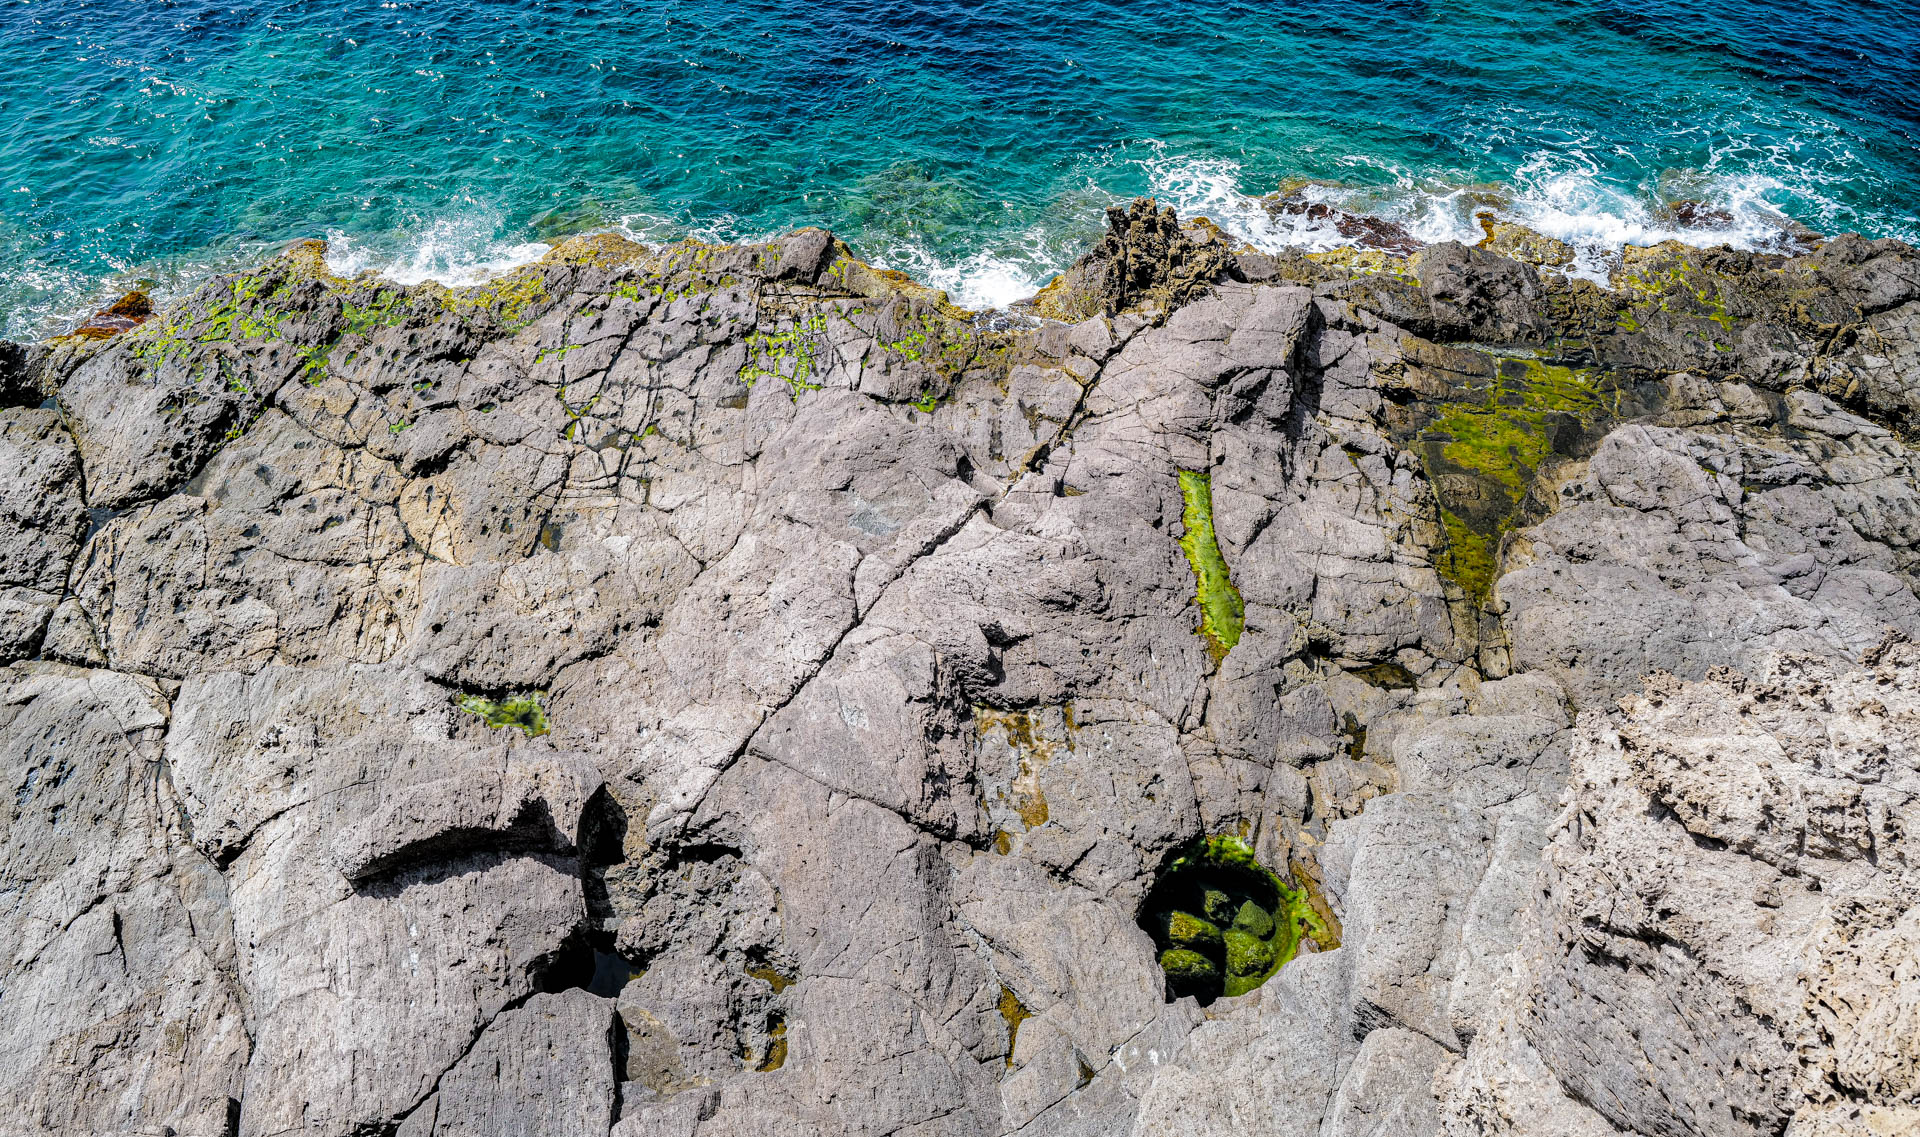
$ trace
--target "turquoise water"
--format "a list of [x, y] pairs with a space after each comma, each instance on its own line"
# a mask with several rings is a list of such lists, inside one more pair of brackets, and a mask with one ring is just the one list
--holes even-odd
[[0, 332], [37, 335], [141, 278], [165, 291], [299, 237], [327, 237], [336, 267], [461, 282], [538, 254], [542, 238], [611, 227], [645, 238], [751, 238], [803, 223], [829, 225], [866, 258], [925, 277], [978, 306], [1023, 296], [1087, 246], [1108, 203], [1142, 192], [1213, 217], [1257, 245], [1334, 243], [1333, 233], [1274, 222], [1254, 199], [1303, 178], [1309, 195], [1395, 217], [1426, 238], [1477, 234], [1470, 213], [1486, 205], [1598, 251], [1668, 235], [1662, 201], [1704, 199], [1737, 219], [1723, 239], [1764, 246], [1788, 217], [1822, 231], [1920, 237], [1920, 7], [1882, 2], [1684, 4], [1669, 0], [1306, 0], [1293, 4], [901, 0], [782, 3], [701, 0], [628, 8], [598, 2], [14, 0], [0, 15]]

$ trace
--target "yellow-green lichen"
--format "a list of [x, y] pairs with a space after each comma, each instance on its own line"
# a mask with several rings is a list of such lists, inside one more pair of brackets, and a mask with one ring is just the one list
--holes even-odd
[[556, 395], [568, 420], [566, 425], [562, 430], [562, 436], [570, 440], [574, 437], [579, 420], [591, 413], [603, 396], [597, 392], [584, 402], [577, 405], [569, 402], [565, 396], [566, 387], [561, 387]]
[[471, 694], [459, 697], [455, 704], [460, 710], [479, 716], [491, 728], [519, 727], [529, 739], [548, 733], [549, 722], [541, 702], [541, 691], [531, 691], [510, 696], [497, 701]]
[[998, 1003], [998, 1009], [1006, 1024], [1008, 1035], [1008, 1048], [1005, 1065], [1010, 1069], [1013, 1064], [1018, 1032], [1022, 1023], [1032, 1017], [1032, 1013], [1011, 989], [1003, 985]]
[[398, 287], [381, 287], [375, 289], [363, 304], [356, 298], [348, 298], [342, 302], [342, 316], [345, 323], [342, 335], [365, 335], [378, 328], [397, 326], [404, 318], [405, 312], [402, 302], [406, 294]]
[[447, 294], [447, 309], [462, 317], [480, 311], [492, 311], [510, 331], [516, 331], [530, 323], [529, 314], [534, 306], [551, 299], [542, 276], [535, 270], [528, 267], [476, 286], [460, 289]]
[[923, 351], [929, 339], [924, 331], [913, 331], [899, 339], [891, 341], [881, 340], [876, 341], [883, 350], [897, 354], [910, 361], [919, 362], [923, 357]]
[[[210, 301], [197, 320], [149, 320], [129, 335], [134, 357], [154, 367], [200, 346], [223, 343], [248, 343], [280, 338], [286, 313], [270, 307], [271, 301], [260, 301], [265, 285], [257, 276], [243, 275], [228, 281], [226, 294]], [[245, 389], [236, 378], [228, 377], [229, 389], [245, 393]]]
[[297, 349], [296, 354], [301, 363], [296, 377], [302, 383], [308, 386], [317, 386], [327, 379], [331, 345], [311, 345]]
[[1244, 629], [1244, 603], [1218, 545], [1214, 529], [1210, 476], [1204, 473], [1182, 470], [1177, 473], [1184, 503], [1183, 518], [1184, 531], [1180, 543], [1196, 578], [1201, 621], [1197, 631], [1205, 639], [1216, 663], [1237, 644]]
[[581, 349], [585, 344], [565, 344], [554, 348], [543, 349], [537, 353], [535, 362], [539, 363], [551, 359], [561, 359], [570, 352]]
[[[1687, 253], [1669, 253], [1665, 247], [1630, 257], [1630, 267], [1616, 276], [1614, 286], [1642, 298], [1633, 305], [1643, 314], [1658, 311], [1712, 321], [1731, 334], [1736, 318], [1729, 312], [1718, 277], [1697, 265]], [[1618, 327], [1629, 332], [1638, 332], [1643, 325], [1639, 317], [1631, 308], [1619, 318]], [[1662, 265], [1645, 263], [1660, 254], [1672, 257]]]

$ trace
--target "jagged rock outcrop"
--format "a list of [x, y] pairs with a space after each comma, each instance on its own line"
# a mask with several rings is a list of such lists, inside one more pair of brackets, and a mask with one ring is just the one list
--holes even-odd
[[[1024, 312], [976, 316], [808, 229], [761, 246], [647, 248], [597, 236], [472, 290], [332, 277], [313, 243], [151, 313], [0, 355], [1, 732], [11, 795], [0, 865], [0, 1086], [16, 1105], [0, 1132], [94, 1134], [1110, 1135], [1115, 1133], [1825, 1135], [1913, 1126], [1916, 953], [1905, 837], [1914, 820], [1920, 494], [1910, 437], [1920, 325], [1920, 254], [1845, 237], [1798, 258], [1667, 247], [1630, 253], [1610, 290], [1544, 270], [1538, 242], [1269, 258], [1144, 203], [1114, 213], [1102, 244]], [[1171, 991], [1148, 897], [1204, 836], [1273, 873], [1249, 913], [1194, 890], [1185, 935], [1299, 952], [1259, 987], [1202, 1006]]]
[[1542, 865], [1543, 893], [1526, 915], [1535, 927], [1511, 957], [1513, 990], [1490, 1046], [1481, 1040], [1440, 1080], [1461, 1132], [1530, 1132], [1525, 1105], [1490, 1076], [1483, 1051], [1530, 1045], [1567, 1090], [1623, 1131], [1698, 1135], [1831, 1132], [1910, 1132], [1919, 1122], [1920, 909], [1909, 832], [1920, 798], [1920, 650], [1902, 640], [1874, 649], [1862, 667], [1792, 653], [1773, 657], [1753, 675], [1722, 667], [1696, 683], [1659, 675], [1616, 718], [1594, 715], [1573, 741], [1570, 786]]

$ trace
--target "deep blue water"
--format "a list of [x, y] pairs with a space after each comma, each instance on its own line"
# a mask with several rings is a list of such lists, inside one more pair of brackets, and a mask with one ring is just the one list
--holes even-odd
[[1489, 206], [1596, 249], [1668, 235], [1661, 202], [1701, 198], [1737, 216], [1733, 240], [1763, 244], [1786, 216], [1823, 231], [1920, 236], [1920, 0], [1761, 0], [1740, 4], [1639, 0], [1305, 0], [1295, 3], [1094, 2], [697, 0], [630, 7], [587, 0], [299, 1], [12, 0], [0, 13], [0, 333], [34, 335], [141, 277], [171, 288], [299, 237], [327, 236], [337, 265], [457, 281], [537, 253], [536, 240], [584, 228], [619, 227], [642, 237], [754, 237], [802, 223], [830, 225], [866, 257], [928, 278], [973, 303], [1003, 302], [1029, 291], [1085, 248], [1107, 203], [1142, 192], [1214, 217], [1257, 244], [1326, 243], [1329, 233], [1281, 228], [1252, 199], [1306, 178], [1320, 197], [1396, 217], [1427, 238], [1472, 234], [1471, 211]]

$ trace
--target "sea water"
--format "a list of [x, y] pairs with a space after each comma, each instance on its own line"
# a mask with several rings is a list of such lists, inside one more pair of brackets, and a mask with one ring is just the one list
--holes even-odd
[[[1593, 251], [1673, 237], [1765, 247], [1788, 218], [1822, 232], [1920, 238], [1920, 4], [1906, 0], [1500, 0], [1300, 0], [1290, 3], [972, 0], [697, 0], [632, 6], [584, 0], [15, 0], [0, 8], [0, 335], [39, 336], [135, 283], [167, 293], [304, 237], [325, 237], [335, 269], [461, 283], [534, 259], [565, 234], [611, 228], [648, 241], [753, 239], [806, 223], [830, 227], [866, 259], [915, 274], [973, 306], [999, 306], [1035, 290], [1098, 236], [1104, 207], [1142, 193], [1215, 220], [1253, 245], [1325, 247], [1343, 240], [1327, 226], [1270, 214], [1257, 199], [1278, 190], [1390, 218], [1425, 240], [1478, 237], [1474, 214], [1487, 208]], [[1681, 232], [1665, 204], [1696, 200], [1732, 219], [1714, 233]]]

